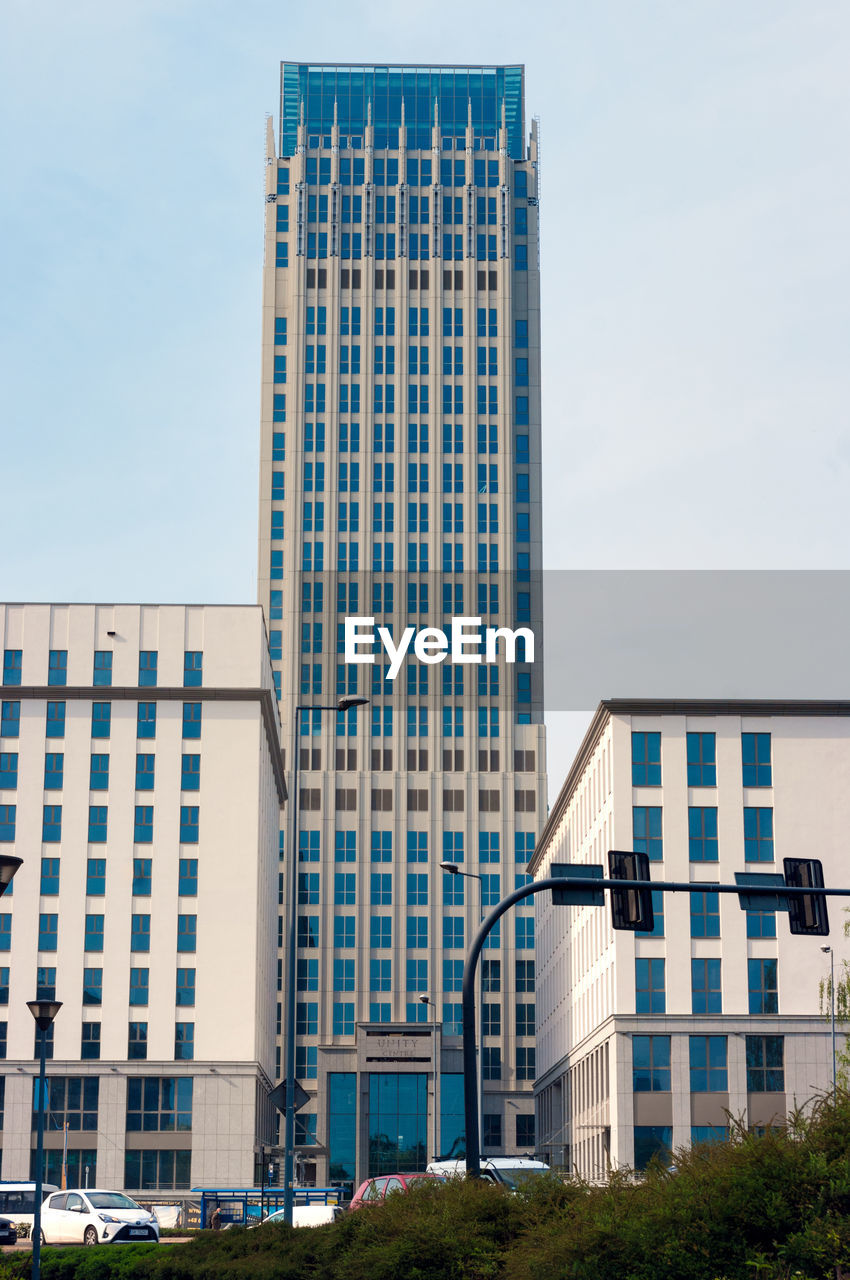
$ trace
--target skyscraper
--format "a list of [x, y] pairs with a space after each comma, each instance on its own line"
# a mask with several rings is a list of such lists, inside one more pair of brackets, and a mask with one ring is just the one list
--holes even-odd
[[[523, 68], [282, 64], [279, 138], [268, 123], [258, 597], [267, 611], [290, 778], [295, 706], [332, 706], [341, 695], [369, 698], [369, 704], [342, 714], [302, 713], [297, 850], [281, 835], [281, 885], [297, 856], [296, 1075], [312, 1098], [299, 1114], [297, 1138], [308, 1179], [351, 1181], [376, 1173], [423, 1166], [427, 1157], [463, 1150], [459, 991], [464, 957], [481, 915], [521, 879], [545, 814], [539, 578], [541, 549], [538, 204], [537, 134], [526, 135]], [[481, 1052], [484, 1154], [533, 1149], [534, 1011], [533, 908], [507, 915], [484, 954]], [[369, 619], [399, 640], [406, 627], [450, 629], [459, 617], [533, 631], [536, 651], [519, 644], [515, 663], [404, 660], [393, 679], [379, 641], [371, 665], [356, 664], [345, 650], [345, 618]], [[279, 987], [283, 1000], [287, 919], [281, 905]]]

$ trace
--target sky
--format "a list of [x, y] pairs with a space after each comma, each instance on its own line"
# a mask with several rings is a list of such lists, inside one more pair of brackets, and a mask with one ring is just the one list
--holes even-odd
[[[4, 178], [0, 209], [0, 419], [2, 423], [0, 596], [9, 600], [249, 601], [256, 598], [259, 377], [265, 114], [279, 110], [279, 61], [525, 62], [527, 113], [541, 118], [544, 513], [545, 564], [551, 568], [847, 568], [848, 417], [850, 276], [848, 151], [850, 12], [845, 0], [622, 0], [398, 5], [365, 0], [296, 6], [259, 0], [6, 1], [0, 17], [0, 133]], [[558, 717], [550, 749], [550, 774], [562, 777], [585, 716]]]

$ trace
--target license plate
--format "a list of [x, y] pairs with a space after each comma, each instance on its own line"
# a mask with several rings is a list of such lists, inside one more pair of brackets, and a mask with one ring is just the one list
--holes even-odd
[[132, 1228], [128, 1231], [130, 1236], [147, 1236], [148, 1234], [147, 1229], [136, 1229]]

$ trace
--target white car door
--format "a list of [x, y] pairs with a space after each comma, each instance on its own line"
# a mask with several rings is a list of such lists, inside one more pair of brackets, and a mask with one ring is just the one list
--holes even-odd
[[68, 1193], [66, 1204], [66, 1212], [63, 1216], [67, 1225], [66, 1232], [64, 1239], [73, 1243], [83, 1243], [84, 1228], [89, 1224], [89, 1212], [81, 1196], [77, 1193]]

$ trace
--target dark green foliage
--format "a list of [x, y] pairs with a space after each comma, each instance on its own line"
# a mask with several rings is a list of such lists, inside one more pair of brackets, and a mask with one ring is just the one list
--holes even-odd
[[[656, 1166], [641, 1181], [620, 1173], [605, 1187], [592, 1187], [552, 1176], [535, 1180], [516, 1196], [485, 1182], [427, 1186], [351, 1214], [332, 1226], [294, 1230], [280, 1226], [201, 1233], [187, 1245], [133, 1246], [44, 1250], [42, 1272], [45, 1280], [307, 1280], [845, 1280], [850, 1280], [850, 1098], [842, 1095], [837, 1106], [821, 1101], [808, 1118], [794, 1117], [787, 1131], [757, 1138], [737, 1129], [731, 1141], [677, 1153], [675, 1174]], [[0, 1276], [29, 1280], [29, 1252], [3, 1255]]]

